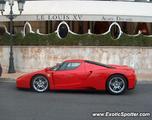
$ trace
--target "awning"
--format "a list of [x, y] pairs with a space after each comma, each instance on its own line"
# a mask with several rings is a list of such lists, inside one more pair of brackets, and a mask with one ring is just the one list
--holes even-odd
[[[56, 20], [65, 21], [116, 21], [137, 22], [152, 22], [152, 3], [134, 2], [130, 2], [110, 1], [65, 1], [61, 0], [63, 1], [26, 1], [25, 4], [24, 10], [21, 16], [16, 17], [13, 21], [43, 21], [50, 20], [54, 21]], [[16, 1], [14, 7], [14, 12], [15, 14], [19, 14], [19, 13]], [[5, 15], [10, 13], [9, 12], [9, 7], [8, 2], [6, 6], [6, 10], [4, 13]], [[10, 21], [4, 16], [0, 16], [0, 21]]]

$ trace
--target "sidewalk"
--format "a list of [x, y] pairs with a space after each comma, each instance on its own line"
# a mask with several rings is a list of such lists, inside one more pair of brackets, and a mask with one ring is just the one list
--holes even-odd
[[19, 77], [24, 74], [26, 74], [24, 72], [20, 72], [12, 73], [3, 72], [1, 78], [1, 79], [6, 80], [13, 80], [14, 81]]

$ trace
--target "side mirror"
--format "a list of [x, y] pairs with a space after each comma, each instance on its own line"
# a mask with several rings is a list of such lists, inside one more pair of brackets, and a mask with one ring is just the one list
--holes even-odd
[[57, 63], [56, 66], [58, 66], [62, 63]]
[[51, 69], [52, 68], [49, 67], [45, 68], [45, 71], [50, 71]]

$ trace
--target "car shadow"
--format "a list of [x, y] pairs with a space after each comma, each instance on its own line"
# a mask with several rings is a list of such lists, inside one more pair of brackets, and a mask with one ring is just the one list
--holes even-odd
[[[102, 91], [90, 90], [49, 90], [43, 93], [39, 93], [39, 94], [83, 94], [81, 95], [85, 94], [86, 96], [86, 94], [89, 95], [112, 95], [110, 94], [106, 91]], [[136, 90], [130, 90], [126, 91], [123, 95], [122, 93], [122, 97], [124, 95], [133, 95], [137, 93]], [[21, 92], [27, 92], [38, 93], [38, 92], [35, 91], [31, 89], [24, 89], [16, 88], [16, 90], [19, 90]]]
[[107, 91], [103, 91], [89, 90], [50, 90], [51, 93], [59, 94], [57, 93], [62, 94], [101, 94], [99, 95], [104, 94], [108, 94], [108, 92]]
[[[48, 90], [45, 92], [43, 92], [43, 94], [47, 93], [46, 94], [48, 93], [59, 94], [108, 94], [108, 92], [104, 91], [89, 90], [88, 90]], [[27, 92], [38, 93], [40, 92], [37, 92], [31, 89], [30, 89], [16, 88], [15, 87], [16, 90], [22, 92]]]

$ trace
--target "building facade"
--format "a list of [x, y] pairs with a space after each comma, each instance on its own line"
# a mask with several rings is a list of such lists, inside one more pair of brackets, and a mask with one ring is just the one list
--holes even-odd
[[[152, 23], [148, 21], [148, 22], [141, 21], [135, 22], [137, 21], [126, 21], [120, 20], [116, 21], [112, 20], [113, 21], [107, 20], [96, 20], [98, 21], [92, 20], [79, 20], [57, 19], [49, 19], [51, 20], [43, 19], [42, 20], [43, 16], [39, 15], [41, 16], [37, 16], [37, 20], [15, 20], [13, 24], [13, 33], [18, 33], [22, 31], [25, 26], [26, 23], [30, 24], [32, 31], [36, 32], [39, 31], [39, 33], [46, 34], [51, 33], [56, 31], [60, 23], [64, 21], [68, 26], [69, 28], [73, 33], [82, 34], [88, 33], [88, 31], [94, 34], [100, 34], [104, 33], [109, 30], [110, 25], [114, 22], [117, 22], [121, 28], [122, 32], [133, 35], [138, 33], [140, 30], [142, 34], [147, 35], [151, 35], [152, 33]], [[151, 0], [104, 0], [97, 0], [99, 1], [94, 1], [94, 3], [102, 1], [103, 2], [109, 2], [121, 4], [125, 4], [137, 2], [141, 2], [140, 5], [143, 4], [151, 4], [152, 6]], [[9, 21], [1, 20], [0, 25], [0, 35], [3, 35], [7, 30], [9, 33], [10, 29], [9, 31], [10, 22]], [[117, 26], [116, 25], [112, 27], [111, 32], [113, 32], [114, 35], [117, 35], [119, 30]], [[26, 32], [30, 32], [29, 28], [27, 26], [26, 31]], [[90, 1], [85, 1], [86, 3]], [[33, 6], [35, 5], [31, 5], [31, 7]], [[128, 11], [130, 11], [129, 8]], [[66, 17], [66, 16], [67, 15], [63, 16]], [[58, 3], [60, 2], [59, 0]], [[107, 9], [109, 8], [104, 8]], [[55, 14], [57, 13], [52, 13]], [[62, 12], [61, 14], [63, 15]], [[136, 12], [138, 12], [137, 10]], [[112, 9], [111, 10], [112, 12]], [[120, 10], [121, 12], [121, 9]], [[81, 16], [81, 13], [80, 14]]]

